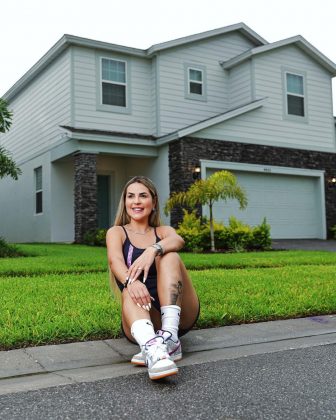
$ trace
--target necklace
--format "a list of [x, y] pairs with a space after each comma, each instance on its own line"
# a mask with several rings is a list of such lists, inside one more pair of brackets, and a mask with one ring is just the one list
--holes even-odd
[[149, 227], [143, 232], [138, 232], [131, 229], [127, 227], [127, 229], [125, 226], [126, 230], [138, 235], [144, 235], [153, 229], [151, 228], [153, 227]]

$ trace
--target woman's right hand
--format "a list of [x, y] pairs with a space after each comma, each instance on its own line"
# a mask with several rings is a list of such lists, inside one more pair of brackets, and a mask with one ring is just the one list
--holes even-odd
[[132, 283], [127, 284], [127, 290], [131, 297], [134, 303], [138, 306], [148, 311], [150, 311], [151, 307], [151, 301], [152, 299], [145, 284], [138, 280], [137, 280]]

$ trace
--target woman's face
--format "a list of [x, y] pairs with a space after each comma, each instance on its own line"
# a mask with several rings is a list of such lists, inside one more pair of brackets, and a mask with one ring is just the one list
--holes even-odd
[[137, 182], [129, 185], [126, 191], [125, 204], [126, 211], [130, 218], [136, 221], [141, 221], [145, 219], [148, 219], [154, 207], [155, 207], [152, 196], [148, 188], [141, 183]]

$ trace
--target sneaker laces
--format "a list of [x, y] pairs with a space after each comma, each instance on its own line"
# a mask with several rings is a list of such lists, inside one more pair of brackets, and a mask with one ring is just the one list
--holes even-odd
[[[146, 353], [151, 359], [155, 359], [159, 360], [162, 359], [167, 358], [167, 348], [165, 344], [164, 343], [164, 339], [162, 336], [158, 336], [146, 343], [145, 348]], [[160, 339], [161, 343], [157, 341]]]

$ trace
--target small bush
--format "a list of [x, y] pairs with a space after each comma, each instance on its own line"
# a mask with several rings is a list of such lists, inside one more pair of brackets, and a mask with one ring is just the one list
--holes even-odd
[[241, 252], [248, 248], [249, 244], [251, 244], [252, 236], [252, 228], [235, 218], [232, 215], [229, 219], [229, 225], [226, 229], [227, 231], [226, 239], [227, 243], [227, 247], [231, 250], [237, 252]]
[[106, 246], [106, 237], [107, 229], [94, 229], [96, 230], [91, 230], [85, 233], [83, 240], [83, 243], [87, 245], [94, 246]]
[[[201, 251], [203, 248], [204, 237], [206, 234], [200, 218], [197, 215], [195, 210], [190, 213], [187, 210], [183, 209], [183, 218], [182, 222], [178, 226], [177, 233], [184, 239], [185, 243], [184, 250], [194, 252]], [[210, 239], [210, 232], [209, 237]]]
[[18, 249], [16, 246], [7, 243], [4, 238], [0, 237], [0, 258], [7, 258], [14, 257], [25, 256], [26, 254]]
[[266, 218], [264, 218], [262, 223], [252, 229], [252, 237], [249, 246], [252, 249], [267, 250], [271, 249], [271, 239], [270, 232], [271, 228], [269, 224], [267, 224]]
[[[247, 250], [267, 250], [271, 248], [270, 227], [267, 223], [265, 217], [261, 224], [253, 228], [233, 217], [230, 217], [228, 226], [223, 225], [222, 223], [214, 222], [214, 226], [215, 246], [217, 250], [226, 251], [241, 252]], [[208, 220], [203, 217], [202, 219], [198, 217], [195, 210], [189, 214], [185, 209], [182, 222], [178, 226], [177, 232], [185, 241], [185, 245], [184, 250], [193, 252], [202, 251], [209, 251], [211, 247], [210, 236], [210, 225]]]
[[330, 229], [330, 231], [332, 239], [336, 239], [336, 225], [333, 225]]

